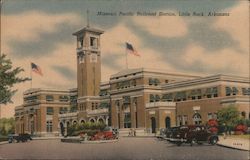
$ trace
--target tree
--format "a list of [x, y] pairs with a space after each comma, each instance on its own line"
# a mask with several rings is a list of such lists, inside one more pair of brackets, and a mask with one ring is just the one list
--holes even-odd
[[28, 80], [30, 80], [30, 78], [23, 78], [17, 77], [18, 74], [24, 71], [21, 67], [13, 68], [11, 60], [6, 58], [6, 55], [2, 54], [4, 55], [0, 55], [0, 104], [5, 104], [13, 102], [11, 100], [12, 96], [16, 93], [17, 90], [14, 90], [12, 89], [13, 85], [19, 83], [24, 82]]
[[222, 108], [222, 109], [218, 111], [218, 117], [217, 117], [220, 124], [224, 124], [228, 126], [235, 126], [238, 122], [240, 118], [239, 112], [235, 106], [233, 105], [228, 106], [230, 107]]
[[4, 118], [0, 119], [0, 135], [5, 136], [7, 135], [15, 132], [15, 122], [14, 118]]

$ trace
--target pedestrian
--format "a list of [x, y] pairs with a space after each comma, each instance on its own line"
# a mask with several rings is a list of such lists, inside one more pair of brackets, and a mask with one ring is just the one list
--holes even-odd
[[226, 139], [228, 130], [228, 126], [224, 123], [223, 124], [223, 129], [224, 139]]

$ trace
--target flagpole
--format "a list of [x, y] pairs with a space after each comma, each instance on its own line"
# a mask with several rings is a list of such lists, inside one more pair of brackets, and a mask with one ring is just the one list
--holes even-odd
[[126, 69], [128, 69], [128, 60], [127, 47], [125, 47], [125, 51], [126, 61]]
[[31, 66], [30, 74], [31, 82], [30, 80], [31, 84], [30, 82], [30, 87], [32, 90], [32, 79], [33, 81], [32, 72], [32, 68]]

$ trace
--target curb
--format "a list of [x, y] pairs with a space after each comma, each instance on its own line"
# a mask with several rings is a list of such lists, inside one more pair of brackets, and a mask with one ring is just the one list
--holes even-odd
[[249, 151], [250, 149], [243, 149], [234, 147], [227, 145], [225, 145], [217, 143], [217, 146], [220, 146], [233, 149], [245, 151]]
[[61, 142], [66, 143], [76, 143], [80, 144], [78, 143], [85, 144], [94, 144], [109, 143], [118, 142], [118, 139], [112, 140], [105, 140], [91, 141], [85, 141], [75, 138], [73, 139], [61, 139]]
[[2, 141], [1, 143], [0, 141], [0, 145], [6, 144], [10, 143], [7, 141]]
[[82, 144], [96, 144], [107, 143], [111, 143], [118, 142], [118, 139], [114, 140], [110, 140], [100, 141], [81, 141]]
[[219, 140], [217, 144], [219, 146], [221, 146], [229, 148], [238, 149], [236, 150], [250, 151], [250, 143], [249, 139], [245, 139], [233, 138], [228, 138], [224, 139], [223, 137], [219, 137]]

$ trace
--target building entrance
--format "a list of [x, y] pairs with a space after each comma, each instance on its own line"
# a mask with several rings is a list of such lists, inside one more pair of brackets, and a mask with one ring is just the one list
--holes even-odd
[[156, 122], [155, 117], [152, 117], [151, 120], [151, 125], [152, 133], [156, 133]]
[[170, 128], [171, 126], [171, 121], [170, 117], [166, 117], [165, 120], [165, 126], [166, 128]]

